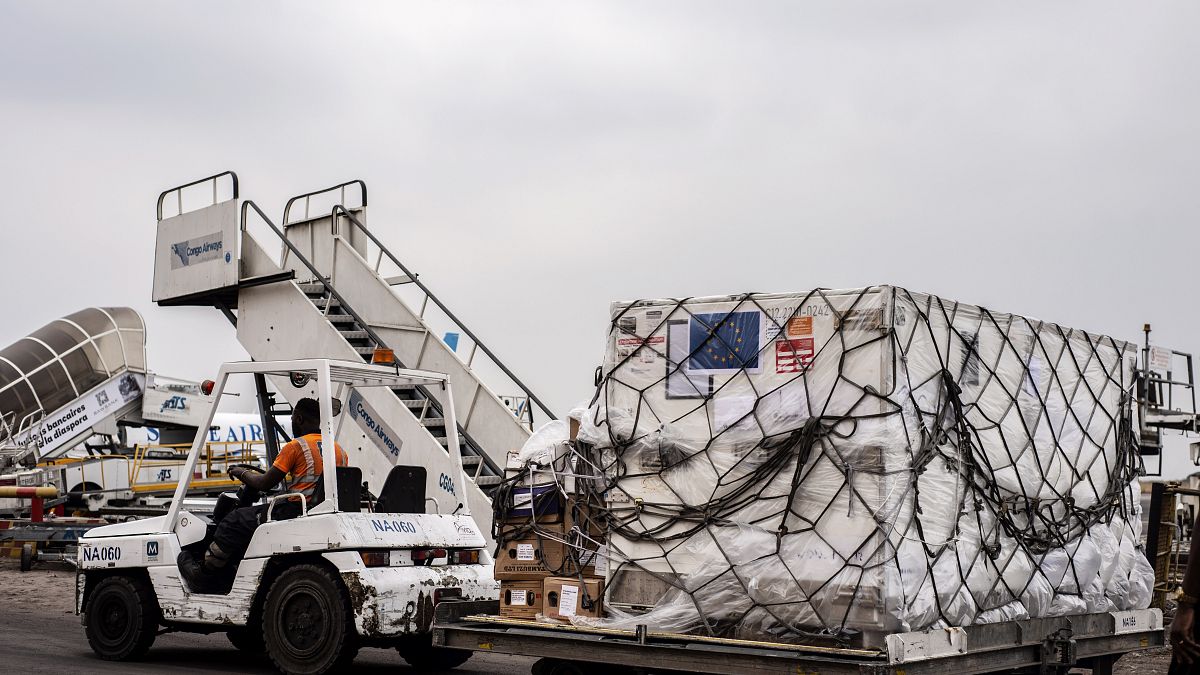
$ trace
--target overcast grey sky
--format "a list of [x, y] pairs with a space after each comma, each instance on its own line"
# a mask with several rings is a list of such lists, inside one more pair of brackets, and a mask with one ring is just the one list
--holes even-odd
[[0, 189], [10, 213], [0, 238], [6, 290], [0, 346], [62, 315], [90, 305], [131, 305], [147, 319], [151, 367], [165, 374], [201, 379], [224, 360], [245, 358], [232, 330], [216, 310], [159, 308], [150, 302], [155, 197], [162, 189], [227, 168], [239, 171], [244, 193], [277, 217], [287, 196], [359, 176], [369, 182], [373, 228], [544, 397], [560, 410], [591, 394], [591, 371], [600, 360], [610, 300], [892, 283], [1133, 340], [1151, 321], [1162, 344], [1200, 352], [1200, 319], [1192, 306], [1200, 115], [1196, 76], [1200, 6], [1194, 2], [933, 2], [319, 3], [0, 2]]

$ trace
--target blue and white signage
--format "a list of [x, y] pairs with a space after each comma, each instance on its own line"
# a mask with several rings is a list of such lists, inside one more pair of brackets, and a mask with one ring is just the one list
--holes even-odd
[[224, 250], [222, 232], [214, 232], [200, 237], [180, 242], [176, 242], [171, 245], [171, 263], [172, 269], [177, 269], [195, 264], [221, 259]]
[[76, 443], [91, 433], [92, 427], [119, 409], [142, 395], [145, 383], [145, 376], [139, 373], [126, 372], [115, 376], [69, 404], [51, 414], [31, 433], [35, 434], [41, 454]]
[[398, 457], [403, 444], [402, 439], [384, 423], [382, 418], [363, 398], [356, 390], [349, 398], [349, 411], [351, 416], [362, 429], [367, 437], [386, 455], [394, 459]]

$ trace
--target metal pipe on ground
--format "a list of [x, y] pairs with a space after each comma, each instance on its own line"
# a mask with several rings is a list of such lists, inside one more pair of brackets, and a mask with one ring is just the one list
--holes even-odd
[[58, 488], [51, 486], [30, 487], [0, 486], [0, 498], [27, 498], [31, 500], [31, 514], [30, 521], [35, 522], [42, 522], [44, 518], [44, 500], [58, 498]]

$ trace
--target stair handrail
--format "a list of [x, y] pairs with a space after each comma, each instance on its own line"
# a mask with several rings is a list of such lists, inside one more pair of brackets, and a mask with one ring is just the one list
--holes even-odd
[[323, 285], [326, 291], [340, 303], [343, 310], [352, 316], [377, 345], [385, 344], [379, 336], [353, 308], [328, 280], [300, 251], [269, 218], [253, 200], [246, 200], [242, 202], [241, 215], [241, 232], [247, 232], [248, 218], [248, 208], [252, 208], [259, 216], [281, 240], [286, 248], [311, 272], [316, 280]]
[[288, 200], [284, 208], [282, 224], [286, 228], [291, 222], [289, 218], [290, 210], [293, 204], [301, 199], [305, 200], [305, 220], [309, 219], [309, 205], [312, 197], [330, 192], [341, 191], [340, 201], [345, 203], [345, 188], [356, 185], [360, 187], [360, 208], [367, 206], [367, 188], [365, 182], [360, 179], [353, 179], [327, 188], [295, 196]]
[[[535, 403], [551, 420], [558, 419], [557, 415], [533, 393], [531, 389], [526, 385], [460, 320], [456, 317], [436, 295], [410, 270], [358, 219], [345, 207], [339, 204], [334, 206], [331, 212], [331, 220], [336, 224], [339, 213], [362, 231], [423, 293], [455, 323], [458, 328], [469, 337], [478, 348]], [[531, 409], [529, 421], [533, 425]]]
[[[240, 228], [243, 233], [248, 233], [248, 208], [252, 208], [283, 243], [286, 248], [309, 270], [330, 295], [338, 300], [342, 309], [352, 317], [377, 346], [383, 346], [387, 344], [354, 309], [335, 288], [283, 233], [253, 200], [242, 201]], [[479, 445], [464, 428], [460, 428], [460, 434], [466, 441], [468, 446], [481, 457], [481, 462], [489, 465], [498, 475], [503, 475], [502, 469], [491, 460]], [[441, 406], [424, 385], [415, 385], [426, 397], [430, 406], [442, 414]], [[461, 452], [461, 448], [446, 447], [447, 452]]]
[[222, 172], [165, 190], [159, 196], [157, 202], [157, 221], [162, 221], [164, 199], [171, 193], [177, 193], [178, 216], [183, 214], [182, 200], [182, 191], [186, 188], [201, 184], [209, 181], [213, 181], [213, 204], [217, 204], [217, 189], [218, 179], [224, 176], [230, 176], [232, 185], [232, 198], [237, 199], [239, 195], [239, 185], [238, 178], [235, 172], [230, 169]]

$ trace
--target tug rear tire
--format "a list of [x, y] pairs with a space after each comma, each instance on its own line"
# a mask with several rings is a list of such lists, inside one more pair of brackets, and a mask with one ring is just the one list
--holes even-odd
[[102, 579], [91, 592], [84, 613], [84, 626], [89, 645], [101, 659], [116, 661], [133, 660], [144, 656], [156, 637], [158, 625], [158, 606], [151, 587], [144, 580], [123, 576], [110, 576]]
[[317, 675], [342, 669], [349, 665], [357, 654], [357, 641], [347, 594], [334, 574], [320, 566], [305, 564], [288, 568], [271, 584], [263, 609], [263, 633], [267, 653], [278, 670], [289, 675]]

